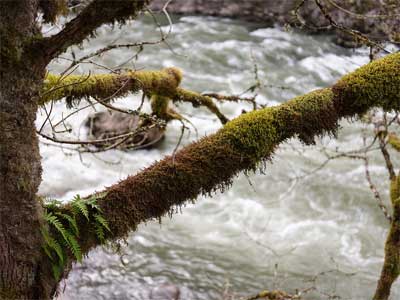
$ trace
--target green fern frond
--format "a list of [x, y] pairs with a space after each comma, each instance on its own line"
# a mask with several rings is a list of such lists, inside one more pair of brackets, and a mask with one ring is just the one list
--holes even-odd
[[82, 261], [83, 254], [78, 241], [79, 229], [76, 216], [82, 215], [86, 218], [88, 226], [93, 228], [98, 239], [104, 244], [106, 231], [111, 232], [110, 226], [105, 218], [101, 214], [101, 210], [96, 200], [105, 197], [106, 193], [100, 193], [90, 197], [89, 199], [83, 199], [77, 194], [70, 203], [71, 207], [71, 214], [59, 208], [62, 204], [60, 201], [54, 200], [49, 201], [45, 208], [44, 218], [52, 230], [50, 232], [45, 226], [42, 230], [42, 234], [45, 242], [42, 249], [52, 262], [53, 274], [55, 278], [59, 279], [62, 275], [64, 266], [67, 259], [67, 250], [75, 257], [78, 262]]
[[103, 193], [98, 193], [91, 196], [86, 202], [88, 205], [100, 212], [101, 212], [101, 210], [97, 202], [98, 199], [100, 199], [104, 198], [107, 194], [107, 192], [101, 192]]
[[53, 275], [56, 280], [59, 280], [62, 274], [63, 270], [63, 266], [62, 265], [58, 265], [54, 264], [52, 266]]
[[54, 261], [53, 255], [51, 254], [51, 250], [49, 246], [46, 244], [42, 246], [42, 248], [46, 254], [50, 259], [50, 260]]
[[45, 198], [44, 203], [47, 209], [51, 209], [49, 210], [55, 209], [61, 206], [62, 204], [62, 202], [56, 199], [46, 199]]
[[69, 215], [61, 213], [56, 213], [56, 215], [61, 217], [68, 221], [70, 225], [70, 226], [73, 230], [73, 232], [75, 236], [79, 236], [79, 229], [77, 224], [75, 218], [74, 218]]
[[74, 256], [77, 260], [79, 262], [83, 261], [82, 260], [82, 252], [78, 242], [74, 236], [72, 235], [68, 235], [68, 238], [67, 243], [69, 247], [69, 248]]
[[53, 255], [50, 254], [49, 251], [52, 250], [57, 254], [60, 264], [64, 264], [65, 259], [65, 255], [63, 250], [59, 242], [58, 242], [53, 238], [51, 237], [49, 233], [46, 229], [42, 228], [42, 235], [45, 241], [45, 245], [43, 247], [45, 252], [52, 261], [54, 261]]
[[94, 217], [95, 221], [110, 232], [111, 232], [111, 230], [107, 221], [104, 217], [99, 214], [95, 214]]
[[95, 226], [95, 230], [97, 238], [99, 239], [101, 243], [104, 243], [105, 239], [105, 236], [103, 228], [100, 224], [96, 223]]
[[79, 214], [79, 213], [83, 214], [86, 218], [88, 221], [89, 219], [89, 212], [87, 208], [87, 205], [83, 199], [81, 199], [79, 195], [76, 195], [71, 203], [73, 209], [75, 214]]
[[59, 233], [63, 236], [64, 240], [68, 241], [68, 235], [71, 235], [64, 227], [59, 219], [58, 219], [56, 215], [55, 216], [52, 212], [48, 212], [50, 213], [45, 214], [45, 218], [49, 224], [50, 225], [54, 226]]
[[45, 214], [45, 217], [49, 224], [54, 226], [56, 229], [61, 235], [63, 239], [62, 241], [66, 244], [73, 254], [78, 261], [82, 261], [82, 255], [80, 247], [76, 239], [72, 233], [66, 229], [64, 227], [58, 218], [50, 212], [50, 213]]

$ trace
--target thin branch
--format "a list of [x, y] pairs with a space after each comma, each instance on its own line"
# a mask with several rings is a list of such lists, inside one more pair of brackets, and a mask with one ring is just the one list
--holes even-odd
[[66, 24], [64, 28], [58, 33], [52, 36], [38, 40], [32, 47], [35, 47], [43, 53], [46, 65], [53, 59], [67, 50], [70, 46], [80, 44], [87, 38], [94, 35], [96, 29], [97, 29], [104, 24], [112, 24], [115, 22], [123, 22], [130, 17], [134, 17], [151, 1], [147, 0], [120, 0], [110, 1], [94, 0], [84, 8], [82, 12], [75, 18]]

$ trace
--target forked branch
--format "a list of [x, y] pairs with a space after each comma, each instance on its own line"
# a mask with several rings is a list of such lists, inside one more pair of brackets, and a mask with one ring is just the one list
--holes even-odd
[[94, 34], [95, 30], [104, 24], [112, 24], [115, 22], [123, 22], [131, 17], [135, 17], [146, 5], [150, 3], [150, 0], [116, 0], [110, 1], [94, 0], [86, 6], [80, 14], [65, 25], [65, 27], [58, 33], [50, 37], [38, 40], [38, 41], [34, 46], [39, 49], [45, 58], [46, 64], [59, 55], [67, 50], [70, 46], [80, 44], [87, 38]]

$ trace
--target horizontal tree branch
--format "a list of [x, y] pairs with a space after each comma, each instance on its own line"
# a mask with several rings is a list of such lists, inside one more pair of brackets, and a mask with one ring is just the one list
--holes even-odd
[[181, 88], [178, 87], [176, 90], [176, 94], [174, 96], [173, 100], [175, 101], [190, 102], [193, 106], [194, 107], [204, 106], [208, 108], [211, 112], [217, 116], [221, 122], [223, 124], [227, 123], [229, 120], [224, 116], [216, 105], [211, 97], [203, 95], [199, 93]]
[[74, 19], [67, 23], [63, 29], [58, 33], [52, 36], [38, 40], [34, 47], [42, 52], [45, 58], [46, 64], [59, 55], [67, 50], [67, 48], [73, 45], [79, 44], [89, 37], [94, 34], [95, 30], [104, 24], [112, 24], [115, 22], [123, 22], [130, 17], [134, 17], [152, 0], [94, 0], [88, 5]]
[[[320, 89], [298, 97], [278, 106], [270, 107], [244, 114], [230, 122], [217, 132], [187, 146], [173, 156], [167, 157], [144, 170], [104, 190], [105, 196], [98, 199], [98, 204], [111, 229], [105, 238], [112, 240], [125, 237], [130, 231], [134, 231], [140, 223], [159, 218], [168, 213], [172, 213], [174, 207], [183, 205], [186, 201], [196, 199], [198, 195], [210, 195], [218, 190], [224, 191], [232, 182], [232, 178], [242, 171], [256, 170], [262, 162], [269, 160], [279, 144], [290, 138], [297, 136], [307, 144], [312, 143], [315, 136], [326, 134], [335, 134], [338, 127], [338, 122], [341, 118], [359, 115], [374, 107], [380, 107], [386, 110], [400, 110], [400, 53], [395, 53], [366, 65], [343, 77], [331, 88]], [[83, 216], [79, 221], [82, 233], [79, 240], [83, 253], [100, 244], [93, 230], [89, 226], [85, 226], [86, 220]], [[66, 214], [72, 208], [67, 204], [60, 209]]]
[[120, 74], [74, 75], [61, 76], [49, 73], [45, 79], [43, 89], [39, 101], [39, 105], [45, 104], [51, 101], [58, 101], [65, 98], [69, 101], [78, 101], [83, 98], [95, 98], [103, 100], [101, 101], [111, 100], [125, 96], [129, 93], [135, 93], [141, 90], [149, 96], [155, 94], [173, 98], [182, 79], [182, 72], [176, 68], [167, 68], [159, 71], [133, 71]]
[[222, 124], [225, 124], [228, 120], [217, 107], [212, 98], [193, 91], [187, 90], [179, 87], [182, 77], [182, 72], [176, 68], [168, 68], [158, 71], [132, 71], [121, 74], [71, 75], [63, 76], [50, 73], [46, 76], [43, 89], [39, 101], [39, 105], [43, 105], [51, 101], [58, 101], [66, 97], [68, 103], [81, 100], [83, 98], [90, 98], [111, 100], [125, 96], [129, 93], [135, 93], [141, 90], [149, 96], [156, 95], [166, 97], [174, 101], [189, 102], [195, 107], [202, 106], [206, 107], [214, 114], [218, 117]]

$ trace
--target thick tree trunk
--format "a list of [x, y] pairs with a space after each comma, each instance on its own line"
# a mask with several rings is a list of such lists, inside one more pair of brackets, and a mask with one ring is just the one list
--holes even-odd
[[[122, 20], [136, 15], [150, 0], [92, 1], [79, 16], [66, 24], [62, 31], [50, 38], [43, 38], [38, 23], [38, 9], [44, 12], [43, 18], [45, 22], [54, 20], [60, 12], [63, 2], [59, 0], [16, 0], [14, 1], [0, 1], [0, 80], [1, 84], [0, 107], [0, 253], [0, 299], [50, 299], [56, 291], [60, 280], [54, 278], [50, 261], [42, 250], [43, 240], [41, 229], [43, 219], [43, 208], [36, 195], [41, 179], [41, 164], [35, 122], [39, 99], [39, 94], [42, 89], [47, 64], [70, 46], [81, 42], [103, 24]], [[71, 262], [67, 262], [61, 278], [65, 277], [70, 268]]]
[[37, 59], [35, 63], [24, 49], [25, 45], [39, 32], [35, 24], [37, 9], [37, 0], [20, 0], [18, 1], [1, 1], [0, 11], [1, 55], [0, 77], [1, 85], [0, 106], [1, 110], [0, 117], [0, 226], [0, 299], [36, 299], [46, 297], [49, 288], [43, 288], [41, 268], [42, 253], [41, 248], [42, 240], [40, 231], [41, 207], [35, 196], [41, 180], [41, 169], [38, 142], [34, 125], [37, 109], [37, 97], [43, 81], [44, 68], [37, 67]]

